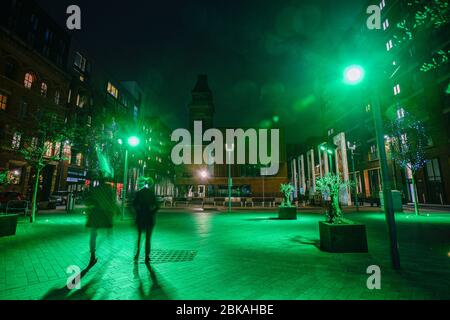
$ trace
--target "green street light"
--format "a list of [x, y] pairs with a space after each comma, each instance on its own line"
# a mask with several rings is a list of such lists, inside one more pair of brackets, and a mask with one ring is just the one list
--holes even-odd
[[128, 139], [128, 144], [132, 147], [137, 147], [140, 143], [140, 139], [138, 137], [134, 136], [133, 136]]
[[365, 69], [358, 65], [351, 65], [344, 70], [344, 82], [347, 84], [352, 85], [356, 85], [363, 81], [365, 74]]
[[[400, 269], [400, 258], [399, 253], [395, 218], [395, 214], [393, 206], [393, 201], [387, 161], [387, 157], [385, 147], [385, 137], [383, 131], [383, 123], [381, 111], [379, 89], [377, 81], [371, 78], [372, 82], [370, 88], [371, 90], [373, 103], [372, 103], [375, 128], [375, 133], [378, 147], [383, 196], [385, 213], [388, 230], [390, 246], [391, 261], [394, 269]], [[363, 81], [365, 74], [364, 68], [358, 65], [351, 65], [344, 70], [344, 82], [349, 85], [356, 85]]]

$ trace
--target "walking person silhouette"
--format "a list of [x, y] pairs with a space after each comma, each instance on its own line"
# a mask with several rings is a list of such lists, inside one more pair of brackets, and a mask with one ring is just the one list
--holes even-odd
[[137, 252], [135, 257], [135, 261], [139, 260], [142, 234], [145, 230], [146, 235], [145, 248], [145, 263], [150, 263], [151, 243], [152, 234], [156, 223], [156, 214], [159, 209], [159, 207], [156, 195], [153, 189], [154, 183], [152, 179], [142, 177], [138, 179], [138, 186], [139, 190], [136, 194], [133, 204], [136, 214], [136, 223], [138, 231], [137, 248]]
[[96, 255], [98, 230], [103, 229], [112, 230], [113, 226], [113, 219], [115, 215], [117, 215], [119, 210], [116, 202], [116, 198], [112, 187], [107, 183], [106, 178], [103, 172], [100, 172], [98, 178], [99, 184], [89, 191], [86, 198], [87, 214], [87, 220], [86, 227], [91, 229], [90, 236], [90, 259], [89, 266], [95, 265], [97, 261]]

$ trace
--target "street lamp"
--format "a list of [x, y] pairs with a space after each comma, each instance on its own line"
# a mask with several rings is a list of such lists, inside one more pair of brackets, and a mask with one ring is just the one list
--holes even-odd
[[[124, 179], [122, 193], [122, 197], [121, 210], [122, 220], [124, 220], [125, 214], [125, 207], [128, 185], [127, 187], [128, 179], [128, 163], [129, 149], [127, 146], [125, 149], [125, 154], [124, 175]], [[128, 138], [128, 146], [133, 148], [138, 146], [140, 144], [140, 140], [137, 136], [132, 136]], [[122, 139], [118, 139], [118, 143], [123, 146], [123, 141]]]
[[358, 190], [358, 186], [357, 175], [355, 168], [355, 159], [354, 159], [356, 147], [357, 147], [355, 142], [353, 145], [349, 142], [348, 143], [348, 148], [351, 152], [352, 166], [352, 170], [354, 175], [354, 179], [355, 187], [354, 185], [355, 191], [354, 195], [356, 211], [359, 212]]
[[[400, 259], [399, 254], [395, 218], [395, 213], [393, 207], [393, 201], [391, 189], [391, 185], [388, 173], [387, 157], [386, 154], [384, 137], [382, 120], [380, 103], [377, 84], [375, 82], [373, 92], [374, 92], [372, 109], [373, 109], [376, 137], [378, 147], [383, 193], [386, 219], [389, 233], [391, 257], [392, 265], [394, 269], [400, 269]], [[351, 65], [344, 70], [344, 82], [349, 85], [356, 85], [364, 80], [365, 74], [364, 68], [358, 65]]]
[[231, 153], [234, 152], [234, 144], [228, 145], [230, 144], [226, 144], [226, 150], [228, 157], [228, 212], [231, 213], [232, 209], [231, 197], [232, 193], [232, 186], [231, 167]]
[[327, 144], [324, 144], [320, 146], [320, 150], [327, 152], [330, 165], [330, 173], [334, 172], [333, 171], [333, 161], [332, 157], [335, 152], [335, 150], [331, 148], [329, 148]]

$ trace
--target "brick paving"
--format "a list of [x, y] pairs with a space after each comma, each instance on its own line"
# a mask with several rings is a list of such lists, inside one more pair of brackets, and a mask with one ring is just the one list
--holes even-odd
[[[404, 214], [397, 215], [400, 252], [402, 259], [402, 271], [391, 270], [385, 222], [382, 214], [372, 212], [346, 215], [350, 219], [367, 224], [370, 252], [366, 254], [329, 254], [318, 250], [318, 222], [324, 218], [319, 214], [300, 212], [298, 221], [280, 221], [271, 219], [277, 214], [268, 212], [242, 212], [230, 214], [218, 212], [163, 210], [159, 215], [154, 237], [154, 263], [151, 273], [141, 260], [137, 265], [133, 261], [136, 234], [132, 221], [118, 222], [111, 234], [101, 233], [99, 237], [99, 262], [82, 278], [80, 290], [67, 290], [67, 266], [77, 265], [84, 270], [89, 259], [88, 241], [89, 235], [84, 225], [85, 217], [80, 212], [68, 215], [62, 212], [41, 215], [35, 224], [29, 224], [24, 219], [19, 223], [17, 237], [0, 238], [0, 299], [167, 299], [275, 299], [402, 299], [450, 299], [450, 213], [435, 213], [421, 217]], [[366, 288], [367, 277], [366, 270], [369, 265], [379, 265], [382, 271], [382, 289], [371, 291]]]

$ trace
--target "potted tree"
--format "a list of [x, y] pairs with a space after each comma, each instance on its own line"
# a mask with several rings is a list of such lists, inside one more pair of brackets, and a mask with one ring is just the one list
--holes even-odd
[[294, 188], [291, 184], [282, 184], [280, 188], [281, 192], [283, 195], [283, 200], [279, 208], [279, 219], [282, 220], [297, 220], [297, 210], [296, 206], [293, 205], [291, 201], [291, 196], [295, 189]]
[[[0, 211], [0, 237], [11, 236], [12, 236], [16, 234], [17, 222], [18, 215], [16, 214], [2, 214]], [[2, 188], [8, 185], [9, 185], [10, 181], [9, 177], [10, 177], [8, 169], [4, 171], [0, 171], [0, 185]]]
[[343, 253], [362, 252], [368, 252], [366, 229], [365, 225], [356, 223], [346, 219], [344, 219], [342, 210], [339, 201], [339, 197], [340, 193], [347, 189], [352, 184], [349, 182], [344, 182], [339, 175], [331, 173], [317, 180], [316, 188], [322, 195], [325, 199], [329, 198], [328, 206], [326, 216], [327, 220], [319, 222], [321, 250], [329, 252]]

